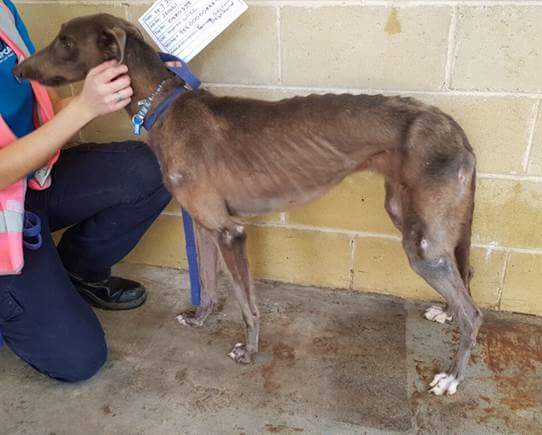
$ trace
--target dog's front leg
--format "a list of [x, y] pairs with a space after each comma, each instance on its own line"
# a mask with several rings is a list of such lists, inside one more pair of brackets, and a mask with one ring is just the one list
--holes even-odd
[[232, 225], [231, 229], [224, 229], [217, 235], [218, 239], [217, 242], [220, 249], [226, 266], [232, 275], [234, 293], [239, 303], [246, 328], [246, 344], [241, 343], [237, 343], [229, 355], [233, 359], [237, 362], [242, 363], [250, 363], [254, 354], [258, 351], [259, 345], [259, 312], [256, 304], [251, 276], [249, 270], [246, 252], [246, 234], [242, 225]]
[[196, 242], [201, 288], [200, 306], [197, 307], [196, 312], [184, 313], [177, 317], [178, 321], [185, 326], [201, 327], [217, 305], [218, 299], [216, 291], [218, 271], [218, 249], [211, 232], [195, 222], [196, 238]]

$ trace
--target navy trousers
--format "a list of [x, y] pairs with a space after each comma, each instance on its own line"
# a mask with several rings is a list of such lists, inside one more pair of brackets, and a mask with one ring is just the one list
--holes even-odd
[[[43, 244], [38, 251], [24, 250], [25, 265], [21, 275], [0, 277], [0, 331], [7, 345], [21, 358], [40, 372], [61, 381], [74, 382], [87, 379], [95, 374], [106, 360], [107, 348], [103, 330], [92, 309], [80, 296], [67, 276], [66, 269], [88, 280], [99, 280], [109, 277], [111, 266], [128, 254], [170, 200], [170, 196], [163, 186], [158, 162], [145, 144], [138, 142], [81, 145], [64, 151], [54, 168], [52, 186], [45, 191], [28, 191], [26, 199], [26, 209], [41, 216]], [[51, 232], [68, 227], [56, 248], [51, 237]]]

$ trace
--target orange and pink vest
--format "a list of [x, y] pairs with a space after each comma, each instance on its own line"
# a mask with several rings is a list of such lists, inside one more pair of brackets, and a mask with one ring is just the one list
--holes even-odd
[[[0, 191], [0, 275], [11, 275], [21, 273], [24, 264], [23, 247], [23, 233], [25, 216], [24, 205], [27, 182], [30, 188], [36, 190], [43, 190], [49, 187], [51, 183], [50, 174], [53, 165], [58, 159], [59, 151], [49, 161], [46, 166], [35, 172], [28, 181], [25, 177], [12, 185]], [[4, 3], [0, 0], [0, 37], [15, 53], [19, 62], [29, 56], [29, 52], [17, 29], [14, 16]], [[48, 121], [54, 116], [52, 104], [46, 89], [37, 83], [33, 82], [31, 84], [35, 100], [34, 124], [36, 128]], [[8, 146], [17, 140], [17, 138], [0, 114], [0, 148]]]

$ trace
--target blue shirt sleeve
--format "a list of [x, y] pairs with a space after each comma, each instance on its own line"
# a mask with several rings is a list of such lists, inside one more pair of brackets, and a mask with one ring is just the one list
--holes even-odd
[[36, 51], [35, 47], [30, 37], [27, 29], [15, 6], [11, 0], [3, 0], [6, 5], [10, 10], [15, 17], [16, 25], [20, 35], [22, 38], [31, 54], [34, 54]]
[[[2, 90], [0, 93], [0, 114], [9, 127], [17, 137], [22, 137], [31, 132], [34, 128], [33, 116], [34, 112], [34, 100], [32, 90], [29, 81], [17, 81], [13, 75], [12, 70], [17, 64], [17, 57], [11, 48], [0, 38], [0, 82], [2, 85]], [[2, 0], [13, 14], [15, 18], [16, 25], [21, 37], [31, 52], [35, 49], [29, 38], [27, 30], [23, 22], [11, 0]]]

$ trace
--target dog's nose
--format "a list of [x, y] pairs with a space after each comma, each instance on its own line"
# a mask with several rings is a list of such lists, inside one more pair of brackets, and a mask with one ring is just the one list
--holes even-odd
[[20, 67], [20, 65], [18, 65], [12, 70], [13, 75], [18, 82], [21, 83], [23, 79], [22, 70]]

